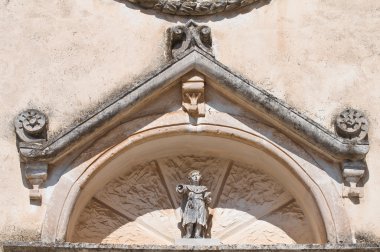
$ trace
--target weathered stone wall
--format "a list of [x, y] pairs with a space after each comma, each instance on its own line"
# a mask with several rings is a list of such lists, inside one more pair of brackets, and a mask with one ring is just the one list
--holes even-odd
[[[2, 192], [0, 196], [0, 240], [34, 240], [38, 237], [45, 211], [45, 202], [40, 206], [30, 204], [28, 186], [21, 173], [13, 126], [13, 121], [17, 114], [27, 108], [38, 108], [49, 116], [49, 137], [67, 128], [138, 79], [153, 70], [166, 61], [164, 35], [166, 28], [187, 19], [138, 10], [133, 5], [111, 0], [34, 0], [0, 0], [0, 99], [2, 106], [0, 112], [2, 119], [0, 140], [0, 179]], [[377, 158], [380, 152], [379, 112], [380, 104], [380, 74], [377, 70], [380, 60], [380, 34], [378, 26], [380, 22], [380, 2], [376, 0], [332, 0], [328, 1], [312, 0], [272, 0], [266, 4], [241, 10], [239, 14], [231, 13], [215, 16], [196, 18], [196, 22], [207, 23], [212, 29], [216, 58], [233, 70], [248, 78], [326, 127], [332, 129], [332, 118], [344, 108], [351, 107], [362, 110], [370, 120], [370, 151], [367, 157], [369, 172], [366, 177], [365, 195], [359, 204], [346, 200], [346, 206], [356, 230], [373, 233], [380, 236], [379, 194], [380, 180]]]

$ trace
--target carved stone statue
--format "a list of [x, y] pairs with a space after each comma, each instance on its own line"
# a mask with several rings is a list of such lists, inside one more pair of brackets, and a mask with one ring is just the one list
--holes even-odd
[[211, 202], [211, 192], [207, 191], [207, 187], [200, 185], [200, 182], [202, 177], [199, 171], [193, 169], [188, 175], [191, 185], [182, 184], [176, 185], [176, 191], [183, 195], [183, 199], [181, 207], [182, 213], [182, 225], [185, 230], [185, 234], [184, 238], [204, 238], [208, 217], [208, 206]]

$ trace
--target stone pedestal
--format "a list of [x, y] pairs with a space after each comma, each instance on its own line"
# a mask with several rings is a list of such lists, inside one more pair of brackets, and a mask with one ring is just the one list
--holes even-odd
[[197, 238], [199, 239], [191, 238], [183, 238], [179, 239], [176, 239], [175, 241], [175, 245], [180, 245], [199, 246], [214, 246], [221, 245], [221, 243], [219, 239], [205, 238]]

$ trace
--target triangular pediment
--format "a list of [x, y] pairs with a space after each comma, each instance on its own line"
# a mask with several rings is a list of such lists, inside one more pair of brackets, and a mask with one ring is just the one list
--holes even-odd
[[[306, 116], [244, 78], [235, 73], [206, 53], [196, 48], [193, 48], [161, 68], [136, 85], [132, 86], [115, 100], [93, 114], [67, 131], [50, 140], [36, 143], [20, 142], [19, 146], [21, 155], [24, 160], [38, 160], [50, 162], [59, 159], [71, 151], [100, 136], [109, 131], [121, 122], [127, 116], [142, 110], [142, 106], [153, 99], [163, 95], [165, 91], [176, 85], [181, 78], [191, 71], [195, 71], [205, 76], [207, 85], [209, 84], [222, 95], [228, 98], [243, 107], [248, 109], [252, 115], [258, 116], [292, 138], [332, 158], [339, 160], [348, 159], [355, 160], [362, 159], [368, 151], [368, 142], [364, 141], [353, 143], [336, 135]], [[162, 106], [170, 101], [163, 99], [158, 99]]]
[[[170, 179], [181, 170], [181, 178], [190, 166], [186, 162], [199, 165], [211, 172], [209, 177], [215, 178], [214, 186], [226, 182], [229, 172], [245, 177], [256, 177], [255, 173], [246, 166], [238, 171], [232, 170], [231, 164], [243, 162], [273, 176], [281, 182], [295, 199], [308, 206], [317, 204], [312, 202], [314, 198], [326, 201], [327, 206], [311, 207], [311, 209], [330, 209], [328, 205], [341, 197], [362, 197], [362, 189], [355, 185], [363, 175], [366, 168], [363, 160], [368, 150], [367, 139], [351, 141], [336, 135], [259, 87], [235, 73], [219, 62], [211, 55], [196, 48], [191, 48], [137, 84], [132, 86], [116, 99], [61, 135], [48, 140], [33, 139], [19, 142], [20, 155], [25, 165], [25, 176], [33, 186], [29, 197], [34, 200], [42, 200], [42, 194], [38, 187], [47, 180], [48, 168], [52, 175], [51, 184], [56, 179], [60, 180], [54, 193], [60, 193], [61, 186], [67, 189], [66, 194], [73, 193], [67, 204], [72, 207], [78, 195], [94, 196], [96, 200], [111, 206], [119, 213], [123, 210], [108, 202], [99, 194], [93, 194], [127, 170], [138, 173], [144, 169], [139, 165], [147, 162], [159, 171], [156, 177], [164, 181], [172, 181], [163, 187], [162, 191], [167, 191], [172, 200], [169, 206], [160, 206], [156, 209], [176, 208], [175, 199], [167, 188], [174, 188], [172, 184], [179, 179]], [[36, 111], [29, 111], [24, 117], [29, 123], [29, 127], [33, 129], [36, 122], [42, 122], [46, 119]], [[341, 227], [347, 224], [346, 218], [337, 207], [333, 214], [340, 217], [322, 216], [327, 220], [334, 217]], [[224, 165], [220, 166], [214, 159], [208, 163], [198, 161], [206, 156], [222, 160]], [[179, 160], [178, 166], [171, 166], [176, 155], [185, 156], [187, 161]], [[324, 241], [323, 225], [319, 224], [314, 228], [321, 229], [320, 241]], [[134, 185], [121, 177], [123, 184], [135, 188], [141, 181]], [[347, 185], [338, 191], [334, 188], [334, 183]], [[349, 238], [349, 228], [338, 234]], [[233, 208], [239, 202], [227, 204], [226, 208]], [[147, 176], [143, 175], [148, 184], [154, 184]], [[68, 237], [76, 237], [76, 233], [68, 232]], [[22, 136], [18, 135], [19, 140], [27, 139], [28, 135]], [[330, 239], [337, 240], [334, 230]], [[343, 172], [335, 176], [341, 165]], [[223, 176], [218, 176], [219, 171], [225, 171]], [[293, 201], [290, 195], [285, 202]], [[328, 183], [321, 189], [318, 185]], [[63, 224], [65, 229], [72, 224]], [[130, 219], [145, 215], [138, 214]], [[248, 180], [242, 184], [251, 185]], [[255, 210], [261, 209], [259, 203]], [[215, 195], [222, 194], [214, 190]], [[331, 183], [329, 177], [336, 181]], [[70, 210], [64, 213], [71, 215]], [[134, 205], [139, 200], [132, 201]], [[210, 170], [213, 165], [216, 169]], [[137, 194], [138, 199], [143, 197]], [[146, 205], [143, 201], [141, 207]], [[122, 201], [118, 199], [112, 202]], [[317, 223], [323, 223], [318, 219]]]

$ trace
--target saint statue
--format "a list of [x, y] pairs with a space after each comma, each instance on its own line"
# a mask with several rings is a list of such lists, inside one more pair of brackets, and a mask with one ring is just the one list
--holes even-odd
[[189, 185], [184, 184], [180, 184], [176, 186], [176, 190], [178, 193], [183, 195], [183, 199], [181, 207], [182, 213], [182, 225], [185, 230], [185, 234], [184, 238], [204, 238], [208, 217], [208, 206], [211, 202], [211, 192], [207, 191], [207, 187], [200, 185], [200, 183], [202, 176], [198, 170], [194, 170], [188, 173], [188, 178], [191, 184]]

